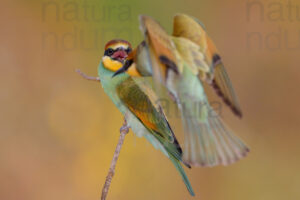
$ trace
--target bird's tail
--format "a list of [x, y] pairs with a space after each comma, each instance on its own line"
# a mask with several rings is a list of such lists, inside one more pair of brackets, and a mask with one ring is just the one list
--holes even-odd
[[206, 99], [205, 104], [190, 103], [186, 105], [182, 104], [180, 107], [182, 115], [183, 124], [185, 129], [185, 139], [183, 155], [183, 160], [187, 163], [193, 166], [204, 166], [227, 165], [235, 162], [245, 156], [249, 151], [248, 147], [235, 135], [227, 128], [221, 119], [217, 114], [210, 106]]
[[[186, 174], [185, 173], [183, 167], [182, 167], [180, 162], [182, 162], [181, 158], [182, 156], [180, 152], [180, 154], [179, 159], [176, 155], [175, 156], [173, 151], [170, 151], [170, 148], [167, 147], [171, 145], [165, 146], [167, 144], [162, 145], [162, 142], [157, 138], [150, 134], [146, 134], [145, 136], [148, 141], [154, 145], [154, 147], [160, 150], [171, 160], [175, 167], [179, 172], [190, 194], [193, 196], [195, 195], [191, 185]], [[184, 163], [183, 163], [183, 164], [187, 165]], [[187, 167], [189, 167], [188, 164]], [[181, 150], [179, 151], [181, 152]]]
[[195, 196], [195, 194], [192, 187], [186, 174], [185, 173], [185, 172], [182, 166], [181, 165], [180, 161], [175, 158], [171, 155], [169, 157], [173, 164], [180, 174], [190, 194], [190, 195]]

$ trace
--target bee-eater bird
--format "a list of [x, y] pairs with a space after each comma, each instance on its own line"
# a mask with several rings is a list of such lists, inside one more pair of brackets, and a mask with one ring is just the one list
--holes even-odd
[[228, 165], [244, 157], [249, 151], [248, 147], [236, 136], [227, 128], [221, 119], [211, 107], [206, 96], [203, 84], [207, 83], [213, 87], [216, 92], [237, 116], [241, 117], [242, 113], [236, 96], [219, 54], [215, 46], [210, 38], [207, 34], [202, 24], [196, 19], [183, 14], [179, 14], [174, 17], [173, 34], [169, 35], [156, 21], [147, 16], [140, 16], [140, 27], [145, 39], [138, 47], [129, 54], [124, 63], [123, 67], [116, 72], [115, 76], [127, 70], [134, 70], [139, 76], [152, 76], [155, 81], [155, 90], [158, 96], [161, 96], [159, 88], [161, 83], [167, 88], [171, 97], [177, 104], [182, 116], [182, 120], [185, 132], [183, 159], [186, 163], [195, 166], [203, 166]]
[[140, 137], [144, 136], [154, 147], [162, 151], [173, 163], [180, 174], [190, 194], [194, 196], [194, 193], [190, 183], [181, 165], [181, 162], [188, 167], [191, 167], [182, 161], [182, 151], [176, 138], [169, 124], [161, 107], [154, 102], [158, 99], [153, 92], [151, 87], [139, 82], [138, 78], [133, 78], [139, 74], [133, 65], [127, 72], [119, 73], [118, 76], [113, 76], [115, 72], [122, 68], [124, 62], [131, 50], [131, 46], [128, 41], [120, 40], [112, 40], [105, 45], [105, 52], [101, 62], [98, 68], [98, 72], [101, 84], [107, 94], [122, 113], [133, 132]]

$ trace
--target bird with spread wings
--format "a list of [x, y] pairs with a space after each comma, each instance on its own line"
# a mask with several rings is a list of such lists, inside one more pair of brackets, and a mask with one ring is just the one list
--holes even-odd
[[161, 85], [164, 85], [172, 98], [176, 103], [181, 112], [182, 120], [185, 130], [185, 138], [184, 145], [183, 160], [193, 166], [213, 166], [222, 164], [227, 165], [233, 163], [246, 155], [250, 149], [236, 136], [232, 133], [212, 108], [207, 99], [203, 84], [207, 84], [211, 86], [222, 100], [232, 111], [237, 117], [242, 117], [242, 111], [231, 82], [224, 67], [220, 54], [202, 24], [196, 19], [184, 14], [178, 14], [174, 17], [173, 34], [169, 35], [157, 22], [150, 17], [146, 16], [140, 16], [140, 29], [144, 35], [145, 39], [138, 47], [129, 54], [123, 66], [115, 74], [133, 71], [135, 76], [151, 76], [155, 81], [155, 91], [160, 97], [161, 91]]

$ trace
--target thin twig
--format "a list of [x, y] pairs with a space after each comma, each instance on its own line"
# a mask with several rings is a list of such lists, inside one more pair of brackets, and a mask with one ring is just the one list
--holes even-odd
[[[101, 200], [106, 200], [106, 199], [111, 182], [113, 177], [115, 173], [115, 169], [116, 165], [120, 152], [122, 146], [125, 138], [125, 136], [129, 131], [129, 127], [125, 118], [124, 121], [123, 125], [120, 129], [120, 135], [119, 140], [112, 159], [108, 173], [106, 177], [106, 180], [102, 190]], [[82, 72], [78, 69], [76, 69], [76, 72], [84, 78], [88, 80], [96, 81], [100, 82], [100, 81], [99, 77], [93, 77], [89, 76]]]
[[124, 122], [124, 123], [120, 130], [120, 135], [118, 143], [114, 153], [114, 155], [110, 165], [109, 171], [107, 175], [105, 183], [102, 189], [102, 191], [101, 200], [106, 200], [106, 199], [111, 182], [115, 172], [115, 168], [120, 152], [122, 146], [125, 138], [125, 136], [129, 131], [129, 127], [125, 119]]
[[89, 76], [82, 72], [81, 71], [80, 69], [76, 69], [75, 71], [84, 78], [88, 80], [100, 82], [100, 78], [99, 77], [95, 77]]

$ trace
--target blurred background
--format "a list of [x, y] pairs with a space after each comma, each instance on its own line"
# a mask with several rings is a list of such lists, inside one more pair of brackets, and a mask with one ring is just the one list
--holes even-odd
[[[263, 1], [250, 0], [204, 1], [155, 0], [147, 1], [104, 0], [76, 1], [47, 0], [9, 1], [3, 0], [0, 9], [0, 83], [1, 87], [0, 100], [1, 109], [0, 122], [0, 200], [76, 200], [99, 199], [101, 191], [119, 135], [119, 129], [124, 118], [105, 94], [99, 83], [86, 81], [74, 72], [78, 68], [89, 75], [97, 76], [97, 67], [103, 54], [103, 46], [109, 39], [120, 38], [128, 40], [135, 46], [143, 39], [138, 26], [138, 14], [146, 14], [156, 18], [171, 34], [173, 14], [180, 12], [194, 16], [204, 23], [208, 32], [218, 47], [242, 105], [244, 116], [241, 120], [234, 117], [226, 106], [222, 106], [221, 113], [227, 123], [251, 148], [251, 154], [236, 164], [226, 167], [185, 169], [196, 193], [195, 199], [190, 197], [179, 175], [168, 159], [160, 152], [156, 150], [144, 139], [138, 138], [131, 133], [126, 136], [125, 141], [107, 199], [149, 199], [253, 200], [265, 200], [300, 199], [300, 151], [299, 138], [300, 110], [298, 105], [300, 98], [299, 88], [300, 70], [300, 2], [271, 0]], [[181, 130], [175, 124], [175, 132], [182, 143]], [[171, 123], [176, 124], [176, 118], [169, 116]]]

